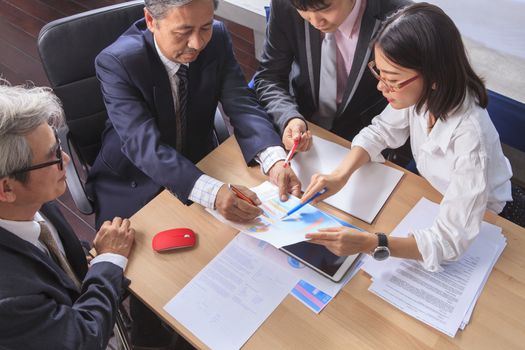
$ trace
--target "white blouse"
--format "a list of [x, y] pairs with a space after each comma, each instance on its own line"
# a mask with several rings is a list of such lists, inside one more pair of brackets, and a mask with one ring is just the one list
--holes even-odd
[[437, 120], [430, 133], [427, 132], [429, 113], [417, 114], [414, 107], [397, 110], [388, 105], [382, 113], [373, 119], [372, 124], [360, 132], [353, 140], [352, 147], [359, 146], [367, 151], [372, 161], [385, 162], [380, 152], [386, 148], [397, 148], [403, 145], [409, 136], [413, 155], [419, 172], [435, 188], [444, 195], [440, 207], [439, 213], [431, 228], [409, 232], [415, 237], [418, 248], [423, 258], [422, 266], [429, 271], [441, 271], [440, 263], [459, 259], [478, 234], [484, 214], [487, 209], [496, 213], [501, 212], [507, 201], [512, 201], [510, 180], [512, 173], [509, 161], [503, 154], [498, 134], [486, 110], [480, 107], [471, 99], [467, 99], [462, 107], [444, 120]]

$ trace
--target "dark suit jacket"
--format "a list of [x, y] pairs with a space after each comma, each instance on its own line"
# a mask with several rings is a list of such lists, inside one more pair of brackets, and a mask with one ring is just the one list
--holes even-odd
[[32, 244], [1, 228], [0, 229], [0, 349], [105, 349], [112, 332], [118, 305], [127, 285], [122, 269], [111, 263], [105, 262], [97, 263], [88, 270], [84, 252], [79, 241], [70, 227], [52, 202], [42, 206], [41, 212], [51, 221], [58, 231], [68, 259], [79, 279], [83, 280], [82, 290], [80, 295], [71, 280], [55, 261]]
[[[320, 32], [302, 18], [288, 0], [272, 0], [271, 9], [264, 50], [259, 68], [254, 78], [257, 96], [282, 132], [290, 119], [299, 116], [310, 120], [318, 108], [322, 36]], [[366, 8], [362, 19], [356, 51], [344, 94], [333, 124], [332, 131], [350, 140], [364, 127], [370, 124], [372, 118], [381, 112], [387, 103], [376, 87], [378, 82], [368, 70], [367, 63], [373, 59], [373, 51], [369, 46], [372, 35], [386, 16], [398, 8], [410, 3], [406, 0], [367, 0]]]
[[230, 38], [223, 24], [215, 20], [211, 40], [195, 61], [189, 65], [188, 77], [189, 81], [187, 107], [186, 141], [184, 155], [175, 150], [176, 127], [174, 106], [169, 78], [155, 48], [152, 34], [147, 28], [144, 20], [138, 20], [118, 40], [100, 53], [96, 60], [96, 71], [101, 84], [109, 119], [103, 138], [102, 148], [91, 170], [88, 185], [97, 199], [97, 225], [116, 215], [126, 217], [131, 216], [165, 187], [185, 203], [196, 181], [203, 173], [193, 165], [213, 149], [213, 120], [219, 100], [234, 127], [236, 137], [246, 161], [250, 162], [259, 152], [270, 146], [280, 145], [280, 138], [263, 108], [259, 106], [254, 94], [247, 86], [239, 66], [234, 57]]

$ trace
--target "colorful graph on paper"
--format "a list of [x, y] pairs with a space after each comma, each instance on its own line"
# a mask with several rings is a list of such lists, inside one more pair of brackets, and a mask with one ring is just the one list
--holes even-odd
[[280, 201], [277, 188], [269, 183], [265, 183], [253, 189], [258, 195], [262, 202], [261, 208], [265, 214], [258, 217], [255, 222], [243, 225], [239, 225], [239, 229], [243, 232], [251, 236], [265, 241], [279, 248], [283, 246], [303, 241], [306, 233], [315, 232], [322, 228], [341, 226], [335, 220], [318, 209], [310, 205], [305, 206], [291, 216], [281, 219], [287, 212], [299, 203], [299, 199], [291, 196], [288, 200], [284, 202]]
[[305, 233], [314, 232], [322, 228], [336, 227], [341, 225], [331, 217], [313, 206], [307, 205], [288, 217], [282, 219], [288, 211], [300, 203], [298, 198], [290, 196], [288, 200], [283, 202], [279, 198], [278, 188], [269, 182], [265, 182], [260, 185], [250, 189], [255, 192], [262, 203], [259, 207], [263, 210], [263, 214], [248, 224], [242, 224], [226, 220], [215, 210], [207, 210], [220, 220], [224, 221], [248, 235], [267, 242], [278, 248], [306, 240], [304, 239]]

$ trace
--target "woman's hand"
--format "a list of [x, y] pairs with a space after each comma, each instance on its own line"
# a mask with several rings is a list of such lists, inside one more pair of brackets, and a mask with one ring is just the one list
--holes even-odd
[[330, 174], [314, 174], [311, 179], [311, 181], [301, 198], [301, 203], [304, 203], [318, 192], [326, 188], [326, 192], [316, 198], [312, 202], [312, 204], [318, 203], [324, 199], [331, 196], [339, 191], [348, 182], [348, 177], [340, 175], [338, 172], [334, 172]]
[[310, 239], [309, 243], [323, 245], [334, 254], [340, 256], [347, 256], [363, 252], [367, 253], [373, 250], [377, 245], [378, 241], [376, 235], [355, 229], [344, 227], [336, 227], [332, 228], [321, 229], [316, 233], [310, 233], [305, 235], [305, 238]]

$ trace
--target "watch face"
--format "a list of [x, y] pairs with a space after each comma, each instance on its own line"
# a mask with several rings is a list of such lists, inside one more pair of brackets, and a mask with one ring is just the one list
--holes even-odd
[[388, 248], [383, 246], [379, 246], [381, 247], [377, 247], [375, 251], [373, 253], [373, 258], [376, 260], [381, 261], [386, 259], [390, 256], [390, 252]]

